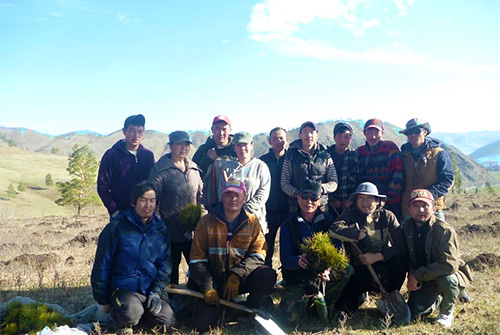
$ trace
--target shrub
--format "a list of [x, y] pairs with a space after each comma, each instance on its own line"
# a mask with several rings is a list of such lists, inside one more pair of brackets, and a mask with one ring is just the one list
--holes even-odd
[[179, 224], [188, 231], [193, 231], [195, 228], [202, 215], [202, 206], [191, 203], [181, 209], [179, 213]]
[[26, 185], [25, 183], [21, 181], [20, 183], [19, 181], [18, 187], [19, 188], [17, 188], [19, 192], [24, 192], [26, 189]]
[[54, 326], [59, 325], [65, 325], [70, 323], [70, 320], [61, 314], [51, 309], [44, 304], [38, 303], [33, 303], [24, 305], [18, 302], [14, 302], [9, 304], [6, 311], [6, 315], [1, 333], [7, 335], [23, 334], [27, 333], [34, 334], [48, 325]]
[[349, 260], [342, 248], [339, 252], [331, 242], [329, 234], [326, 232], [319, 232], [310, 237], [305, 239], [305, 243], [301, 246], [302, 252], [306, 253], [309, 264], [309, 269], [315, 274], [321, 273], [329, 268], [332, 276], [337, 279], [344, 273], [349, 263]]

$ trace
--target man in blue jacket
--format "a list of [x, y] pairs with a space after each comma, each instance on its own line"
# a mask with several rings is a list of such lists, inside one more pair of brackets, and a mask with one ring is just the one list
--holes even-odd
[[99, 237], [98, 244], [91, 276], [91, 283], [94, 297], [102, 311], [111, 314], [114, 321], [121, 330], [120, 334], [132, 334], [132, 326], [142, 323], [153, 325], [164, 325], [170, 328], [174, 322], [174, 314], [168, 302], [168, 296], [162, 293], [169, 282], [172, 268], [170, 253], [170, 242], [168, 232], [164, 223], [154, 212], [156, 204], [156, 193], [153, 183], [144, 180], [132, 190], [131, 197], [132, 208], [118, 215], [104, 228]]
[[98, 174], [97, 189], [99, 195], [110, 216], [116, 216], [119, 212], [127, 210], [131, 207], [130, 201], [130, 194], [134, 186], [138, 183], [148, 178], [150, 171], [154, 164], [154, 153], [141, 144], [144, 134], [145, 119], [143, 115], [139, 114], [130, 116], [125, 120], [123, 129], [122, 131], [125, 137], [114, 144], [113, 147], [106, 151], [102, 158]]

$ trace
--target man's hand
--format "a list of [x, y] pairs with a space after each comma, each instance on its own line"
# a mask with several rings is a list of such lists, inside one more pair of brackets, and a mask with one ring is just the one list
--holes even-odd
[[327, 282], [329, 282], [331, 280], [330, 275], [330, 269], [327, 269], [318, 275], [322, 280], [322, 281]]
[[112, 306], [113, 305], [109, 304], [104, 305], [98, 304], [98, 310], [105, 314], [109, 314], [112, 308]]
[[375, 253], [365, 253], [360, 255], [359, 258], [363, 265], [370, 265], [379, 261], [381, 261], [384, 259], [383, 255], [379, 252]]
[[359, 237], [364, 236], [358, 242], [359, 249], [363, 252], [361, 253], [365, 253], [369, 252], [372, 247], [372, 242], [369, 236], [367, 235], [363, 232], [361, 232]]
[[216, 160], [218, 156], [215, 148], [212, 148], [208, 150], [207, 155], [210, 159], [214, 161]]
[[410, 291], [416, 291], [420, 289], [421, 287], [421, 283], [417, 281], [413, 275], [414, 274], [408, 273], [407, 288]]
[[150, 294], [147, 299], [147, 307], [152, 314], [155, 315], [156, 315], [161, 311], [162, 307], [161, 301], [160, 297], [158, 293], [152, 293], [154, 294]]
[[228, 300], [233, 300], [238, 294], [241, 278], [237, 275], [233, 273], [231, 273], [227, 279], [223, 292], [223, 296]]
[[303, 269], [307, 269], [307, 268], [309, 264], [307, 260], [307, 254], [305, 253], [303, 253], [300, 257], [298, 261], [298, 263], [299, 267]]
[[214, 289], [210, 289], [204, 293], [204, 299], [205, 303], [209, 305], [218, 306], [219, 304], [219, 299], [217, 291]]

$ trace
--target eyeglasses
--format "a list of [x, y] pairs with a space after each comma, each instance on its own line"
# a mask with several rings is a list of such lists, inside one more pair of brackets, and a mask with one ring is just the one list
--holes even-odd
[[412, 135], [419, 135], [421, 134], [423, 129], [419, 127], [414, 129], [413, 129], [406, 132], [406, 134], [407, 136]]
[[300, 195], [303, 200], [309, 200], [309, 199], [313, 202], [318, 201], [320, 198], [318, 196], [308, 193], [301, 193], [301, 195]]

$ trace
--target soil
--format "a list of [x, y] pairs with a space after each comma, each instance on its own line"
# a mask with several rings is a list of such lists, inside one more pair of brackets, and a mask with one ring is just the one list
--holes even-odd
[[494, 222], [494, 223], [490, 225], [468, 224], [459, 228], [456, 232], [460, 235], [473, 234], [490, 234], [494, 236], [496, 236], [500, 235], [500, 222]]
[[488, 268], [499, 268], [500, 266], [500, 256], [490, 253], [482, 253], [470, 261], [468, 263], [471, 268], [475, 271], [483, 271], [487, 269]]

